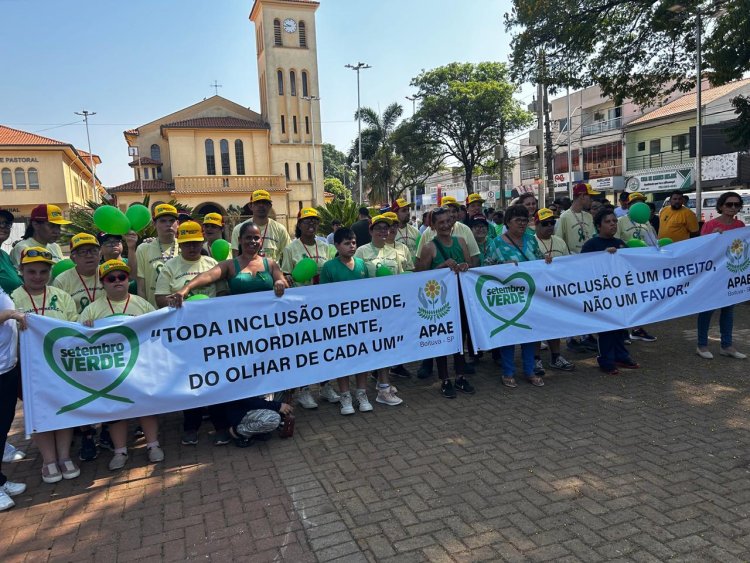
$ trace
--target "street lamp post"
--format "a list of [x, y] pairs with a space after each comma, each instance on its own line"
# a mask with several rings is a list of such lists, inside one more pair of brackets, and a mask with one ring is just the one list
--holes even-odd
[[96, 187], [96, 179], [94, 161], [93, 154], [91, 148], [88, 121], [88, 117], [91, 116], [96, 115], [96, 112], [90, 112], [86, 110], [82, 110], [81, 112], [74, 112], [76, 115], [83, 116], [85, 123], [87, 136], [88, 148], [92, 178], [92, 197], [95, 201], [97, 192]]
[[316, 187], [317, 183], [317, 170], [315, 150], [315, 139], [314, 116], [313, 101], [321, 99], [317, 96], [306, 96], [301, 99], [307, 100], [310, 104], [311, 137], [312, 141], [312, 164], [313, 196], [313, 200], [315, 200]]
[[696, 215], [699, 222], [701, 220], [702, 212], [702, 192], [701, 188], [702, 174], [702, 146], [701, 142], [702, 132], [702, 100], [701, 55], [702, 15], [700, 10], [696, 10], [696, 78], [697, 82], [696, 87], [696, 174], [695, 182], [696, 200]]
[[416, 99], [418, 99], [418, 96], [405, 96], [405, 100], [406, 99], [412, 102], [413, 107], [413, 111], [412, 116], [414, 116], [416, 111]]
[[360, 84], [360, 70], [372, 68], [371, 66], [365, 63], [359, 62], [355, 65], [348, 64], [344, 66], [357, 72], [357, 103], [358, 133], [358, 159], [359, 191], [359, 204], [362, 205], [363, 201], [363, 188], [362, 165], [361, 131], [361, 117]]

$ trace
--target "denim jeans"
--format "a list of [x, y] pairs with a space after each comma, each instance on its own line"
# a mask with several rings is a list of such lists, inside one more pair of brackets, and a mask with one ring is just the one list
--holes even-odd
[[601, 368], [608, 370], [616, 369], [616, 362], [620, 362], [629, 363], [633, 362], [626, 348], [624, 343], [628, 333], [626, 330], [620, 329], [619, 330], [600, 332], [598, 338], [599, 356], [596, 358]]
[[[732, 346], [733, 318], [733, 312], [734, 306], [728, 306], [720, 309], [719, 324], [721, 339], [721, 348], [728, 348]], [[703, 312], [698, 314], [697, 323], [697, 345], [700, 347], [706, 347], [708, 343], [708, 332], [712, 315], [715, 312], [713, 310]]]
[[[520, 344], [521, 350], [523, 373], [525, 377], [529, 377], [533, 375], [534, 367], [534, 357], [536, 342]], [[500, 351], [503, 377], [513, 377], [515, 373], [515, 365], [514, 361], [515, 347], [514, 345], [500, 347]]]

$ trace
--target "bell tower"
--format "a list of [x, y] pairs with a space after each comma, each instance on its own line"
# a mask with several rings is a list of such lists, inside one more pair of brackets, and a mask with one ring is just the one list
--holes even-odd
[[[255, 25], [257, 64], [262, 118], [270, 125], [271, 165], [273, 174], [284, 174], [295, 198], [305, 206], [323, 204], [323, 184], [320, 115], [315, 14], [320, 2], [310, 0], [255, 0], [249, 18]], [[292, 214], [297, 209], [289, 209]]]

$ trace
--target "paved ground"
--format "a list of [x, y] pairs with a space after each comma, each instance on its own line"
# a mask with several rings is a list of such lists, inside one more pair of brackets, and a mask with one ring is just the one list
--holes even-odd
[[[570, 357], [580, 368], [573, 374], [552, 374], [542, 390], [522, 383], [514, 392], [500, 385], [497, 371], [486, 357], [474, 381], [480, 393], [448, 401], [439, 397], [435, 380], [397, 382], [406, 404], [397, 408], [377, 406], [374, 413], [341, 417], [336, 406], [324, 405], [317, 411], [298, 413], [297, 433], [292, 440], [275, 439], [245, 450], [210, 445], [205, 426], [198, 447], [179, 446], [179, 416], [164, 417], [163, 434], [167, 460], [157, 466], [146, 465], [142, 444], [137, 445], [126, 472], [107, 472], [108, 453], [84, 466], [81, 478], [48, 486], [40, 481], [38, 451], [23, 440], [18, 422], [11, 440], [30, 452], [26, 461], [8, 467], [11, 478], [28, 482], [28, 492], [17, 499], [17, 507], [0, 515], [2, 561], [134, 561], [138, 560], [367, 561], [669, 561], [750, 561], [750, 481], [748, 439], [750, 424], [750, 363], [718, 357], [710, 363], [694, 355], [694, 319], [684, 319], [651, 327], [660, 339], [654, 344], [636, 343], [630, 349], [645, 368], [619, 377], [602, 376], [585, 356]], [[750, 351], [750, 305], [736, 308], [735, 338], [738, 348]], [[718, 352], [717, 338], [710, 345]]]

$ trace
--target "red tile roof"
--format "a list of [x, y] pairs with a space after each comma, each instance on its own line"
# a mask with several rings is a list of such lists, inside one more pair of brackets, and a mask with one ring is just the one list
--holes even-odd
[[[86, 160], [87, 162], [89, 161], [91, 154], [86, 151], [77, 148], [76, 150], [82, 158]], [[94, 154], [93, 157], [95, 161], [97, 164], [101, 164], [101, 159], [98, 155]]]
[[134, 167], [140, 165], [152, 165], [161, 166], [163, 163], [160, 161], [155, 160], [148, 157], [142, 157], [129, 163], [129, 167]]
[[[174, 184], [159, 180], [143, 180], [142, 185], [144, 192], [169, 192], [174, 190]], [[112, 193], [131, 192], [140, 192], [141, 188], [141, 181], [135, 180], [130, 182], [109, 188], [106, 190]]]
[[70, 143], [66, 143], [45, 137], [0, 125], [0, 145], [67, 145]]
[[124, 131], [124, 134], [127, 135], [139, 135], [139, 129], [135, 128], [137, 129], [132, 129]]
[[203, 118], [197, 118], [174, 122], [162, 125], [162, 129], [169, 128], [201, 128], [224, 129], [270, 129], [269, 125], [265, 123], [252, 121], [233, 117], [205, 117]]
[[[696, 93], [691, 93], [685, 95], [630, 122], [629, 126], [651, 121], [657, 119], [671, 116], [696, 110]], [[744, 79], [720, 86], [712, 88], [702, 87], [702, 97], [701, 101], [702, 107], [744, 86], [750, 85], [750, 79]]]

